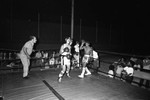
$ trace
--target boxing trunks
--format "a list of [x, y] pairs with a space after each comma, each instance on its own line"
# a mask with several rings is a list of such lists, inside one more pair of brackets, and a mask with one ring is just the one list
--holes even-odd
[[91, 55], [84, 55], [82, 61], [84, 63], [88, 63], [90, 56]]
[[61, 55], [61, 65], [70, 65], [71, 64], [70, 59], [71, 59], [71, 55], [69, 54], [64, 54], [66, 55]]

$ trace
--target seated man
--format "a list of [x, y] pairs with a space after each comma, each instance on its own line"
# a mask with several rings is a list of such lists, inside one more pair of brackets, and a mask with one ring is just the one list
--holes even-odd
[[37, 58], [36, 62], [36, 66], [40, 66], [40, 67], [42, 71], [43, 65], [43, 63], [41, 57], [42, 59], [42, 55], [40, 51], [40, 50], [35, 54], [35, 58]]
[[114, 70], [115, 68], [114, 63], [109, 66], [108, 77], [113, 78], [114, 78]]
[[121, 77], [121, 74], [124, 69], [124, 65], [122, 64], [118, 64], [116, 70], [115, 74], [117, 74], [115, 76], [117, 79]]
[[131, 83], [133, 79], [133, 75], [134, 71], [133, 67], [131, 65], [130, 60], [125, 68], [124, 66], [123, 72], [122, 70], [121, 77], [122, 77], [127, 81], [125, 82]]
[[150, 60], [147, 56], [147, 58], [143, 59], [143, 69], [146, 70], [150, 70]]
[[133, 67], [134, 67], [135, 70], [142, 70], [143, 68], [143, 61], [141, 59], [137, 59]]

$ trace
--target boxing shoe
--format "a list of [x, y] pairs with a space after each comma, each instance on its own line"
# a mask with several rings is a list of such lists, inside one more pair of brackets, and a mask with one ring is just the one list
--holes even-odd
[[78, 75], [79, 78], [84, 78], [84, 76], [82, 75]]
[[25, 76], [25, 77], [22, 78], [24, 79], [29, 79], [29, 76]]
[[59, 84], [62, 80], [62, 78], [60, 76], [58, 79]]
[[67, 76], [68, 78], [72, 78], [71, 77], [68, 73]]
[[91, 73], [87, 73], [84, 75], [88, 76], [86, 75], [91, 75]]

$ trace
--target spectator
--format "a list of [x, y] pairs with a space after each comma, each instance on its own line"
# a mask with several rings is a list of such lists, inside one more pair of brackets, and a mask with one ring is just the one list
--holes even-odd
[[53, 52], [50, 59], [49, 60], [49, 65], [50, 65], [54, 66], [55, 62], [55, 54], [56, 54], [54, 50]]
[[118, 64], [116, 69], [115, 76], [117, 79], [120, 78], [121, 78], [121, 74], [124, 68], [124, 64], [120, 63], [122, 64]]
[[143, 61], [141, 59], [137, 59], [135, 62], [134, 66], [133, 66], [135, 70], [142, 70], [143, 68]]
[[115, 69], [114, 63], [109, 66], [108, 77], [113, 78], [114, 78], [114, 67]]
[[118, 60], [118, 64], [123, 65], [121, 66], [125, 66], [126, 65], [125, 58], [122, 58]]
[[122, 78], [126, 80], [126, 82], [131, 83], [133, 79], [133, 75], [134, 71], [133, 66], [132, 66], [130, 61], [129, 61], [124, 69], [123, 68], [122, 75], [121, 74]]
[[37, 58], [36, 63], [37, 66], [41, 66], [40, 67], [42, 71], [43, 62], [42, 64], [42, 58], [41, 60], [42, 56], [42, 55], [40, 51], [40, 50], [35, 54], [35, 58]]
[[93, 61], [92, 60], [93, 66], [97, 71], [99, 67], [99, 58], [98, 53], [94, 50], [93, 49], [93, 53], [92, 57]]

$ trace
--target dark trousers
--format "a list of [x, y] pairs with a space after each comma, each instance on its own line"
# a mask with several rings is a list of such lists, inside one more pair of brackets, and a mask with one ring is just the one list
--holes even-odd
[[134, 76], [127, 76], [129, 75], [125, 76], [125, 79], [127, 83], [132, 83], [133, 77]]

